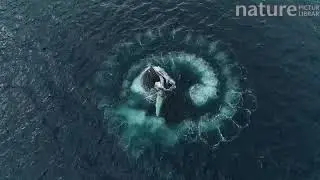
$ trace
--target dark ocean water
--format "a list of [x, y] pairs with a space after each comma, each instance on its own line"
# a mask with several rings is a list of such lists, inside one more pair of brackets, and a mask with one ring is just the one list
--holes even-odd
[[[0, 5], [0, 166], [0, 179], [17, 180], [49, 180], [53, 179], [78, 180], [181, 179], [254, 180], [320, 180], [320, 174], [320, 108], [320, 17], [276, 17], [272, 18], [254, 17], [234, 17], [235, 1], [191, 1], [153, 1], [131, 0], [105, 1], [97, 0], [43, 1], [1, 0]], [[96, 86], [92, 83], [96, 72], [104, 68], [113, 68], [114, 64], [108, 64], [110, 55], [116, 51], [114, 45], [137, 38], [138, 34], [150, 30], [166, 33], [179, 28], [183, 37], [190, 33], [205, 37], [223, 41], [232, 52], [234, 59], [246, 68], [247, 86], [253, 90], [258, 102], [258, 109], [252, 114], [250, 125], [242, 131], [238, 138], [229, 143], [222, 143], [214, 152], [204, 144], [182, 145], [170, 149], [173, 153], [166, 153], [134, 159], [119, 145], [117, 136], [109, 133], [106, 114], [97, 107], [102, 95], [117, 96], [122, 82], [115, 81], [105, 82], [105, 88]], [[123, 79], [120, 71], [114, 75], [114, 79]], [[121, 64], [124, 72], [130, 67], [130, 64]]]

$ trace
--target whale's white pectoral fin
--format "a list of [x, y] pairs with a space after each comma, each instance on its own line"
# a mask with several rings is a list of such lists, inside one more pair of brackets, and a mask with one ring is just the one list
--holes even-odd
[[156, 116], [159, 116], [161, 111], [161, 109], [163, 102], [164, 99], [162, 95], [160, 94], [162, 93], [157, 93], [156, 102], [155, 106], [156, 108]]

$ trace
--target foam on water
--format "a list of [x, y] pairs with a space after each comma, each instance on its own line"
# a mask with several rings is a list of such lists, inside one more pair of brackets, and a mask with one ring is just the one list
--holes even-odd
[[[147, 150], [155, 146], [170, 147], [180, 144], [195, 142], [203, 142], [215, 148], [222, 142], [230, 141], [239, 135], [240, 131], [249, 124], [250, 113], [254, 110], [256, 101], [252, 92], [242, 85], [240, 80], [245, 78], [241, 72], [241, 68], [236, 61], [228, 56], [227, 49], [223, 49], [221, 41], [215, 40], [209, 40], [205, 36], [189, 34], [183, 35], [184, 31], [175, 31], [174, 37], [171, 30], [166, 36], [166, 33], [157, 33], [151, 30], [138, 34], [126, 43], [115, 45], [113, 58], [107, 59], [108, 64], [119, 64], [110, 68], [106, 68], [107, 74], [119, 73], [118, 78], [105, 76], [107, 82], [121, 82], [122, 86], [116, 87], [119, 91], [118, 96], [104, 94], [99, 106], [105, 113], [105, 119], [109, 126], [109, 130], [119, 137], [119, 141], [122, 147], [135, 157], [139, 157]], [[161, 66], [176, 82], [178, 91], [164, 99], [164, 109], [158, 118], [155, 114], [155, 105], [153, 99], [154, 94], [146, 93], [141, 85], [141, 72], [149, 65]], [[103, 86], [108, 86], [100, 75], [96, 81]], [[176, 109], [171, 111], [172, 107]]]

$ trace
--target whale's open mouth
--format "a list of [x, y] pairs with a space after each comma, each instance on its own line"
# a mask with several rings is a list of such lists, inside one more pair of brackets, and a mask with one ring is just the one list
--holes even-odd
[[143, 70], [135, 80], [135, 84], [133, 84], [131, 88], [132, 92], [139, 94], [149, 101], [151, 103], [155, 105], [155, 112], [156, 116], [159, 116], [161, 112], [161, 109], [164, 103], [165, 103], [166, 97], [172, 93], [176, 87], [175, 85], [175, 81], [166, 73], [164, 69], [158, 66], [149, 66]]

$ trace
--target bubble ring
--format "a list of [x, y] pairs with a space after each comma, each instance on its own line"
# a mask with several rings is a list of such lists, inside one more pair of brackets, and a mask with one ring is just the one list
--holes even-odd
[[[146, 148], [150, 147], [154, 144], [160, 144], [165, 147], [176, 145], [177, 143], [204, 142], [214, 148], [218, 146], [221, 142], [229, 142], [238, 136], [241, 130], [249, 125], [251, 112], [255, 110], [256, 104], [256, 99], [252, 92], [242, 85], [241, 80], [245, 79], [241, 71], [242, 67], [234, 60], [229, 55], [223, 48], [221, 41], [210, 41], [203, 36], [197, 35], [193, 35], [189, 33], [185, 34], [181, 31], [174, 34], [168, 33], [155, 34], [156, 31], [149, 30], [145, 33], [137, 34], [135, 40], [120, 43], [115, 45], [110, 56], [105, 62], [107, 65], [104, 71], [105, 76], [96, 78], [95, 82], [101, 85], [115, 84], [115, 82], [121, 80], [121, 86], [118, 96], [105, 95], [100, 102], [99, 107], [104, 110], [107, 123], [113, 133], [119, 136], [120, 141], [124, 148], [136, 156], [139, 156]], [[186, 98], [191, 101], [196, 108], [204, 108], [205, 110], [197, 116], [191, 116], [186, 118], [182, 118], [178, 123], [172, 124], [168, 124], [165, 118], [153, 116], [148, 114], [145, 108], [150, 106], [135, 87], [135, 81], [141, 72], [148, 64], [159, 65], [171, 73], [177, 79], [181, 80], [180, 69], [186, 68], [197, 77], [197, 83], [192, 84], [185, 95]], [[179, 46], [169, 48], [171, 44], [179, 44]], [[120, 70], [123, 66], [127, 66], [126, 71]], [[216, 108], [211, 109], [212, 103], [215, 103]], [[112, 63], [113, 70], [110, 68]], [[213, 136], [216, 140], [212, 140]], [[119, 74], [120, 72], [126, 75]]]

